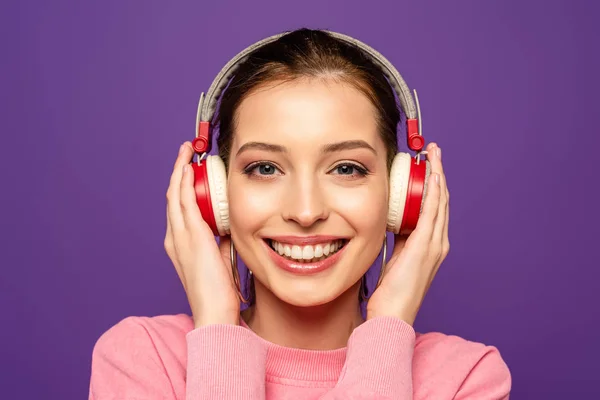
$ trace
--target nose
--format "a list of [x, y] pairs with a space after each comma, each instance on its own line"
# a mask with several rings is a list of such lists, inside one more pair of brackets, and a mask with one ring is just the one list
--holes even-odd
[[294, 187], [289, 188], [284, 204], [282, 204], [283, 212], [283, 218], [287, 221], [293, 221], [303, 227], [309, 227], [321, 220], [326, 220], [329, 214], [328, 209], [323, 191], [317, 179], [312, 178], [310, 179], [299, 179], [295, 180]]

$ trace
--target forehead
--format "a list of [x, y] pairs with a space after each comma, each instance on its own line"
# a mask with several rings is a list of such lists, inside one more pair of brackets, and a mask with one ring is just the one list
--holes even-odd
[[376, 120], [376, 111], [372, 103], [366, 95], [350, 84], [332, 81], [303, 79], [290, 82], [279, 82], [258, 88], [242, 101], [236, 113], [236, 124], [234, 142], [234, 147], [239, 146], [248, 141], [267, 141], [281, 143], [293, 147], [295, 142], [327, 143], [346, 140], [365, 140], [374, 147], [384, 146], [379, 137]]

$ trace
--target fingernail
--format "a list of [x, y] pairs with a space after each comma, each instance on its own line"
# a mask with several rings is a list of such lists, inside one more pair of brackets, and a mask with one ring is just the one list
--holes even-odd
[[183, 152], [185, 144], [182, 144], [179, 149], [179, 154], [181, 154]]
[[435, 176], [435, 180], [437, 185], [438, 184], [439, 186], [440, 182], [440, 178], [439, 174], [436, 173]]
[[436, 151], [436, 155], [441, 159], [441, 148], [437, 147]]

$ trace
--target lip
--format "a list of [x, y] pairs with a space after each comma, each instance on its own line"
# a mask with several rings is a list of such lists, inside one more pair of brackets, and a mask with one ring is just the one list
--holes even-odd
[[[269, 254], [276, 266], [288, 272], [298, 275], [310, 275], [319, 273], [330, 268], [339, 260], [346, 249], [348, 243], [347, 243], [333, 255], [322, 260], [311, 263], [301, 263], [290, 260], [281, 256], [268, 244], [267, 240], [263, 240], [264, 246], [266, 247]], [[318, 241], [313, 243], [322, 243], [325, 236], [320, 236]], [[303, 244], [310, 244], [306, 242], [303, 242]], [[333, 240], [340, 240], [334, 238]], [[274, 237], [273, 239], [277, 241]]]
[[267, 240], [271, 239], [281, 243], [293, 245], [297, 245], [301, 246], [306, 245], [313, 245], [327, 243], [337, 240], [347, 240], [350, 238], [338, 236], [324, 235], [314, 235], [312, 236], [271, 236], [263, 238]]

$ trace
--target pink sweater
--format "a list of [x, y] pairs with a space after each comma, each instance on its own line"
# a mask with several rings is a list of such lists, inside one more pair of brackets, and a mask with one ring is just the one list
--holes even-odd
[[93, 350], [89, 399], [99, 400], [112, 399], [290, 399], [294, 400], [406, 399], [508, 399], [511, 386], [511, 373], [496, 348], [439, 333], [418, 334], [402, 320], [390, 317], [380, 317], [368, 320], [353, 331], [346, 348], [324, 351], [287, 348], [266, 341], [258, 336], [241, 320], [241, 326], [215, 325], [194, 329], [191, 317], [183, 315], [126, 318], [104, 333], [97, 342]]

